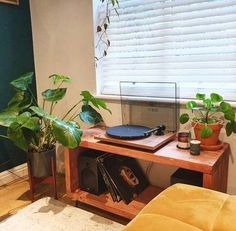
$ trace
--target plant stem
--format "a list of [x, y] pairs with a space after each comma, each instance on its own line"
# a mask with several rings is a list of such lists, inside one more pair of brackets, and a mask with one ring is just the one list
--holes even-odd
[[11, 140], [8, 136], [0, 135], [0, 137], [5, 138], [9, 140]]
[[45, 100], [43, 100], [43, 110], [45, 107]]
[[100, 43], [100, 41], [101, 41], [103, 36], [105, 33], [105, 31], [103, 31], [100, 35], [99, 39], [95, 47], [96, 49]]
[[31, 95], [35, 103], [35, 105], [39, 106], [38, 105], [38, 103], [34, 95], [29, 87], [27, 88]]
[[201, 112], [202, 118], [204, 118], [204, 115], [202, 111], [200, 110], [199, 109], [200, 114]]
[[211, 110], [207, 110], [206, 115], [206, 119], [205, 117], [206, 121], [206, 124], [208, 124], [208, 115], [210, 111]]
[[58, 85], [57, 89], [59, 89], [63, 83], [63, 81]]
[[79, 115], [77, 114], [75, 115], [73, 115], [72, 118], [71, 116], [69, 120], [73, 120]]
[[37, 145], [31, 144], [30, 145], [31, 148], [29, 149], [32, 149], [36, 151], [37, 152], [39, 152], [39, 147]]
[[78, 102], [73, 106], [72, 107], [62, 118], [63, 121], [66, 117], [66, 115], [67, 117], [69, 113], [73, 110], [75, 109], [73, 108], [75, 108], [83, 101], [81, 100]]
[[53, 110], [53, 108], [54, 102], [52, 102], [50, 106], [50, 109], [49, 114], [52, 114]]

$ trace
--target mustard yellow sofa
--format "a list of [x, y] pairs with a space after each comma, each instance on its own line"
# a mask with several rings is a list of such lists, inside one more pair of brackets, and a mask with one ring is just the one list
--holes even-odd
[[199, 187], [182, 184], [175, 184], [165, 190], [146, 205], [138, 215], [127, 225], [123, 231], [236, 231], [236, 196], [230, 196], [230, 195]]

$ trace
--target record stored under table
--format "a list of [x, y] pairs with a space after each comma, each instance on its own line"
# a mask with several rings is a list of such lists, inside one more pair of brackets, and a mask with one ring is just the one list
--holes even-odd
[[67, 193], [70, 198], [99, 208], [118, 215], [125, 217], [132, 220], [146, 204], [164, 189], [151, 185], [146, 189], [128, 205], [123, 202], [113, 202], [108, 192], [98, 196], [83, 191], [79, 189], [78, 168], [78, 157], [83, 151], [90, 150], [97, 150], [111, 153], [118, 155], [126, 156], [159, 164], [178, 167], [191, 170], [198, 171], [203, 173], [203, 187], [215, 190], [222, 192], [226, 192], [227, 188], [228, 167], [229, 155], [229, 145], [225, 143], [222, 149], [215, 151], [201, 151], [201, 155], [197, 156], [190, 155], [189, 150], [184, 150], [176, 148], [177, 143], [176, 141], [172, 141], [160, 148], [154, 151], [150, 151], [122, 145], [100, 141], [94, 138], [106, 132], [104, 128], [95, 127], [84, 131], [81, 143], [79, 147], [73, 150], [65, 148], [64, 157], [65, 155], [65, 166], [66, 188]]

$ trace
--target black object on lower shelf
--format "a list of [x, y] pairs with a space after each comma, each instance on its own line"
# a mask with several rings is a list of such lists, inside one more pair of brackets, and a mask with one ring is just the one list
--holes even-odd
[[170, 178], [170, 184], [172, 185], [176, 183], [181, 183], [193, 185], [202, 187], [203, 185], [203, 174], [200, 172], [195, 171], [191, 170], [183, 169], [184, 168], [180, 168], [172, 174]]
[[133, 198], [142, 192], [149, 184], [141, 168], [135, 159], [127, 157], [117, 156], [109, 153], [98, 158], [98, 163], [107, 187], [112, 196], [113, 202], [122, 200], [127, 204], [131, 202]]
[[106, 191], [105, 183], [104, 182], [100, 170], [98, 166], [97, 159], [100, 156], [104, 154], [105, 153], [98, 151], [94, 150], [91, 150], [83, 152], [79, 155], [78, 163], [79, 167], [79, 173], [78, 171], [79, 177], [79, 188], [83, 190], [96, 195], [100, 195], [102, 193]]

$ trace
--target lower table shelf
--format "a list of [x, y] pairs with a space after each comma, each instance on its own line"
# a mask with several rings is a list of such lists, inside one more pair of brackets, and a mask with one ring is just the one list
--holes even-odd
[[68, 193], [69, 196], [75, 200], [91, 205], [104, 210], [118, 215], [129, 219], [133, 219], [145, 205], [162, 191], [163, 191], [163, 189], [158, 187], [150, 186], [149, 186], [139, 195], [131, 202], [127, 205], [123, 201], [117, 202], [113, 202], [113, 201], [109, 193], [104, 193], [98, 196], [78, 189], [74, 192]]

